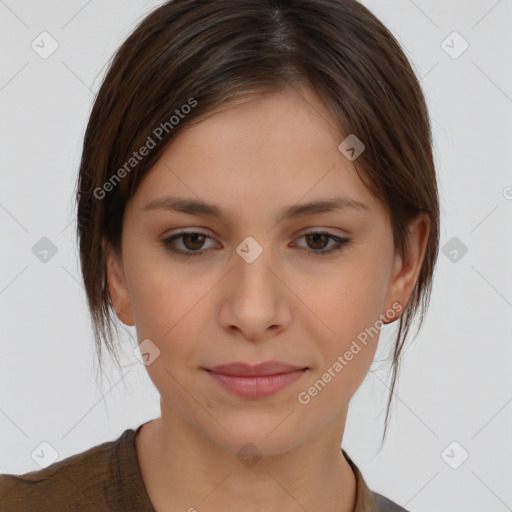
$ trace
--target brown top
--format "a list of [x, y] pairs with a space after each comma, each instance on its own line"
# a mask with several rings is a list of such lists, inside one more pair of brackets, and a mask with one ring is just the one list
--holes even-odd
[[[67, 512], [71, 510], [79, 512], [104, 512], [111, 511], [156, 512], [150, 500], [143, 482], [138, 461], [135, 443], [135, 436], [144, 425], [140, 425], [136, 430], [126, 429], [118, 439], [95, 446], [83, 452], [54, 463], [46, 468], [21, 475], [0, 474], [0, 512], [31, 512], [36, 511]], [[356, 478], [356, 506], [353, 512], [408, 512], [395, 503], [368, 488], [358, 468], [342, 448], [343, 453], [353, 470]]]

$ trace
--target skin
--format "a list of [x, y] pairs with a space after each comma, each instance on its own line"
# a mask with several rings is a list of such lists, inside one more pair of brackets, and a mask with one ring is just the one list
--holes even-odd
[[[403, 260], [395, 253], [389, 216], [383, 204], [366, 189], [352, 163], [337, 149], [342, 139], [322, 101], [309, 89], [288, 89], [264, 95], [214, 114], [180, 132], [128, 202], [123, 223], [121, 255], [109, 250], [107, 269], [110, 294], [121, 320], [127, 325], [135, 325], [139, 342], [149, 338], [161, 352], [146, 368], [161, 397], [161, 417], [145, 424], [135, 441], [144, 484], [157, 511], [191, 510], [300, 511], [352, 511], [355, 504], [355, 476], [340, 450], [349, 402], [368, 372], [377, 347], [378, 334], [305, 406], [298, 402], [298, 393], [308, 390], [366, 328], [371, 326], [394, 304], [406, 305], [419, 274], [429, 230], [429, 217], [420, 215], [410, 225], [410, 247]], [[240, 398], [223, 389], [203, 368], [238, 361], [255, 363], [274, 360], [309, 368], [303, 376], [290, 386], [265, 399]], [[148, 202], [169, 195], [217, 203], [226, 213], [224, 220], [162, 209], [143, 211]], [[343, 195], [367, 204], [369, 210], [343, 209], [275, 221], [280, 212], [289, 206]], [[183, 229], [207, 234], [210, 238], [178, 238], [173, 245], [184, 251], [202, 251], [203, 256], [183, 257], [170, 252], [161, 241]], [[250, 235], [264, 250], [252, 263], [247, 263], [235, 250]], [[317, 253], [336, 246], [335, 239], [306, 237], [305, 233], [322, 231], [352, 240], [337, 252], [324, 256]], [[251, 467], [242, 464], [236, 453], [250, 441], [263, 457]]]

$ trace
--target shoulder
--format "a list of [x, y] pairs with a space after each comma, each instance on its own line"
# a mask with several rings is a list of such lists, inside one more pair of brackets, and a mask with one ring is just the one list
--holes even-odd
[[376, 512], [410, 512], [391, 500], [380, 494], [372, 491], [374, 500], [376, 505]]
[[130, 429], [125, 431], [118, 439], [101, 444], [57, 462], [43, 469], [19, 475], [6, 474], [0, 475], [0, 511], [50, 510], [57, 512], [68, 510], [84, 511], [89, 510], [102, 511], [112, 510], [111, 505], [122, 489], [122, 465], [130, 462], [125, 455], [131, 453], [125, 449], [128, 443], [133, 439], [134, 431]]
[[360, 470], [356, 464], [351, 458], [345, 450], [341, 448], [342, 453], [351, 467], [354, 473], [356, 481], [356, 501], [355, 512], [410, 512], [399, 505], [388, 498], [372, 490], [367, 484]]

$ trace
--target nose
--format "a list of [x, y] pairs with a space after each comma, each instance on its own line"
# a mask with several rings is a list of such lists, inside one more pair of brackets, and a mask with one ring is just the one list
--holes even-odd
[[248, 242], [240, 244], [233, 258], [234, 267], [227, 276], [226, 285], [223, 291], [222, 301], [219, 318], [223, 328], [241, 334], [248, 340], [257, 341], [269, 336], [271, 332], [275, 335], [285, 329], [290, 322], [291, 318], [290, 300], [291, 294], [283, 282], [283, 273], [270, 248], [249, 237]]

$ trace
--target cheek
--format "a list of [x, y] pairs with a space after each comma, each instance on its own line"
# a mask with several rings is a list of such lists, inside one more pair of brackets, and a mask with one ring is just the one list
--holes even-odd
[[208, 284], [205, 279], [198, 275], [190, 275], [183, 271], [184, 265], [178, 265], [160, 248], [156, 248], [152, 245], [139, 244], [127, 241], [126, 252], [126, 266], [135, 323], [139, 339], [150, 338], [158, 344], [167, 344], [178, 332], [182, 337], [186, 337], [185, 327], [190, 324], [199, 303], [208, 290]]
[[352, 274], [351, 278], [343, 279], [339, 277], [324, 288], [324, 293], [312, 297], [316, 303], [314, 308], [322, 322], [315, 318], [309, 323], [310, 331], [307, 336], [315, 342], [311, 349], [316, 353], [315, 364], [309, 377], [300, 390], [303, 394], [297, 397], [300, 404], [310, 403], [320, 411], [330, 411], [329, 415], [336, 416], [341, 405], [349, 402], [365, 378], [372, 363], [377, 347], [380, 331], [380, 324], [375, 325], [379, 317], [379, 302], [376, 298], [375, 286], [357, 280], [357, 274]]
[[[383, 312], [385, 293], [391, 262], [390, 251], [381, 250], [380, 257], [376, 257], [377, 252], [369, 249], [357, 252], [340, 262], [340, 269], [320, 277], [310, 282], [302, 290], [304, 301], [317, 316], [309, 315], [312, 320], [308, 323], [311, 330], [308, 334], [311, 339], [316, 340], [316, 349], [319, 356], [318, 365], [307, 383], [314, 386], [312, 393], [322, 394], [327, 403], [332, 399], [336, 403], [348, 401], [363, 381], [371, 365], [376, 351], [382, 324], [380, 316]], [[319, 399], [318, 404], [324, 401]]]
[[387, 287], [389, 272], [389, 258], [384, 255], [380, 258], [375, 258], [372, 254], [360, 251], [349, 258], [344, 259], [340, 264], [340, 269], [325, 275], [319, 279], [309, 282], [308, 286], [303, 288], [303, 295], [305, 304], [318, 315], [325, 325], [325, 333], [324, 339], [331, 339], [338, 348], [342, 348], [366, 328], [375, 324], [383, 310]]

